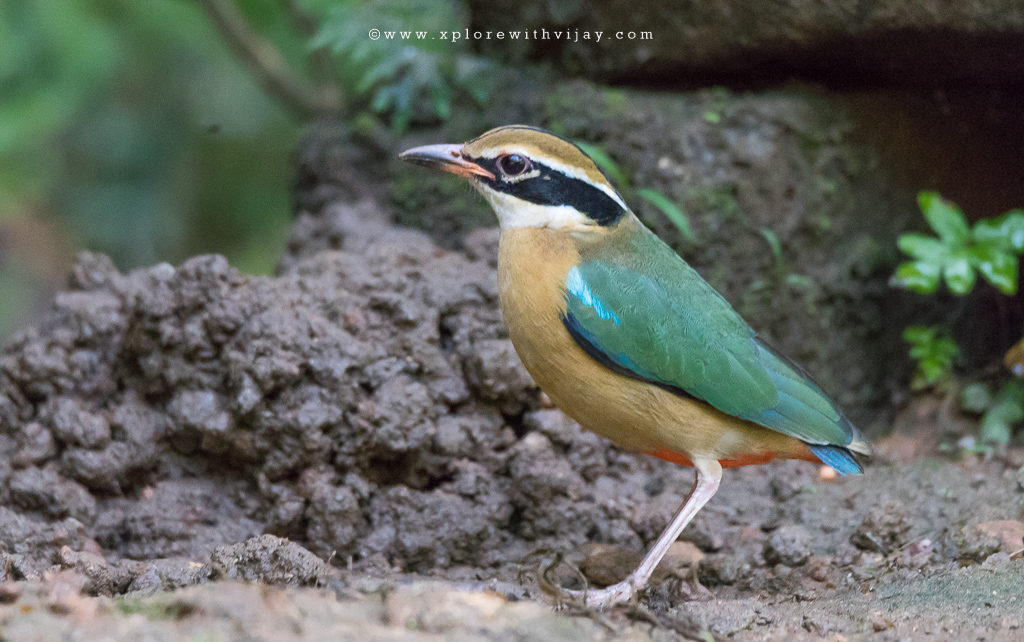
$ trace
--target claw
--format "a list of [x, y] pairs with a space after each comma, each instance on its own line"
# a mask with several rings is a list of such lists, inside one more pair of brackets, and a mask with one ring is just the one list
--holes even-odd
[[[538, 568], [538, 585], [541, 591], [553, 598], [558, 606], [568, 606], [586, 609], [604, 609], [617, 604], [634, 600], [638, 592], [633, 573], [621, 582], [601, 589], [590, 588], [586, 578], [578, 568], [571, 564], [566, 563], [563, 557], [559, 552], [549, 564]], [[551, 572], [559, 566], [564, 564], [570, 568], [578, 577], [585, 588], [581, 590], [566, 589], [560, 586], [555, 578], [550, 577]]]

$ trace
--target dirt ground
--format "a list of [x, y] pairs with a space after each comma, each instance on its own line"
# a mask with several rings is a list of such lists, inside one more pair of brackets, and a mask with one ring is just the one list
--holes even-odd
[[[640, 603], [597, 614], [555, 603], [538, 589], [538, 572], [571, 587], [621, 578], [662, 528], [692, 483], [691, 471], [617, 450], [552, 409], [521, 367], [499, 321], [494, 274], [495, 232], [486, 229], [467, 237], [465, 253], [441, 249], [421, 233], [388, 225], [370, 202], [331, 205], [323, 214], [298, 219], [289, 255], [278, 277], [246, 277], [215, 255], [121, 274], [103, 256], [83, 254], [48, 317], [13, 337], [0, 353], [0, 621], [3, 639], [737, 639], [1021, 639], [1024, 635], [1024, 452], [992, 458], [938, 458], [929, 444], [908, 455], [906, 436], [887, 440], [863, 477], [829, 480], [813, 465], [789, 462], [728, 472], [719, 493], [686, 531]], [[940, 413], [910, 418], [936, 444], [948, 419]]]
[[[670, 568], [638, 604], [590, 614], [566, 605], [559, 609], [536, 589], [535, 570], [545, 559], [519, 570], [505, 569], [435, 569], [423, 575], [330, 566], [295, 543], [265, 535], [187, 563], [164, 562], [169, 574], [192, 568], [189, 586], [172, 591], [138, 587], [118, 595], [102, 582], [110, 565], [95, 554], [60, 551], [57, 564], [32, 581], [9, 581], [0, 586], [0, 619], [5, 639], [275, 639], [511, 639], [524, 640], [665, 639], [735, 639], [1017, 640], [1024, 634], [1023, 549], [1024, 523], [998, 519], [1021, 514], [1024, 480], [1003, 462], [950, 462], [925, 459], [910, 465], [883, 464], [870, 467], [865, 478], [824, 483], [806, 465], [788, 464], [733, 472], [698, 527], [685, 535], [682, 550], [669, 561]], [[567, 556], [579, 565], [587, 546], [564, 549]], [[624, 551], [604, 551], [606, 560], [628, 557]], [[686, 563], [697, 558], [696, 578]]]

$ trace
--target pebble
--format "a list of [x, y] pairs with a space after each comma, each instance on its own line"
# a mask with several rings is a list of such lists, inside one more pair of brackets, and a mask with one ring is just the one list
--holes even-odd
[[770, 563], [780, 563], [790, 567], [799, 566], [807, 562], [811, 554], [811, 544], [812, 538], [810, 534], [804, 527], [797, 524], [783, 525], [772, 532], [764, 546], [764, 559]]

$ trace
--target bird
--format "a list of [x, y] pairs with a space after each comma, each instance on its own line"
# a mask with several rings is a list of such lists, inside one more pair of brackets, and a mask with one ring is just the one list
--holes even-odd
[[724, 468], [765, 463], [776, 458], [825, 463], [842, 476], [864, 472], [856, 454], [869, 455], [872, 450], [862, 434], [802, 368], [768, 344], [697, 271], [641, 222], [598, 166], [577, 144], [542, 129], [522, 124], [495, 128], [463, 144], [434, 144], [407, 149], [398, 156], [404, 161], [448, 172], [466, 179], [494, 209], [500, 227], [497, 265], [499, 303], [509, 336], [525, 368], [556, 406], [586, 429], [607, 438], [621, 448], [694, 468], [694, 487], [634, 571], [618, 583], [603, 588], [562, 592], [587, 607], [604, 608], [635, 599], [673, 542], [718, 490]]

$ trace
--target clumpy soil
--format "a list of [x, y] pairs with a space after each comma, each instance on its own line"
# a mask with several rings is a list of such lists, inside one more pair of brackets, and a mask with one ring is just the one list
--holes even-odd
[[829, 480], [812, 465], [791, 462], [728, 472], [720, 492], [687, 530], [640, 603], [594, 614], [565, 603], [557, 613], [537, 579], [577, 587], [620, 579], [663, 527], [693, 481], [691, 471], [616, 449], [552, 409], [521, 366], [501, 325], [496, 300], [494, 230], [473, 232], [461, 253], [439, 248], [423, 233], [387, 225], [374, 202], [362, 201], [300, 216], [279, 277], [246, 277], [216, 255], [120, 274], [104, 256], [84, 254], [46, 319], [14, 337], [0, 352], [0, 621], [4, 638], [232, 639], [611, 639], [876, 637], [880, 639], [1014, 639], [1024, 635], [1024, 479], [1020, 452], [994, 459], [900, 461], [881, 452], [863, 477]]

